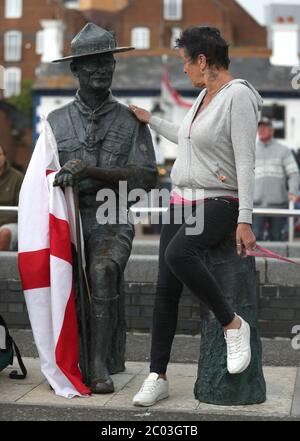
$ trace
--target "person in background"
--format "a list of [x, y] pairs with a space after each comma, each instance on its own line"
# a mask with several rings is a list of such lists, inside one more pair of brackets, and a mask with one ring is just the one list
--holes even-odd
[[[287, 147], [274, 139], [274, 132], [271, 119], [264, 117], [259, 121], [258, 130], [258, 137], [256, 147], [255, 189], [254, 196], [254, 207], [261, 208], [274, 208], [281, 209], [288, 208], [290, 199], [296, 203], [298, 198], [300, 179], [299, 170], [294, 156], [291, 150]], [[283, 239], [282, 232], [286, 221], [286, 217], [273, 217], [255, 216], [253, 223], [253, 230], [257, 240], [264, 240], [264, 229], [267, 224], [268, 236], [269, 241], [279, 241]]]
[[[17, 206], [18, 204], [20, 190], [23, 179], [22, 173], [11, 167], [7, 160], [7, 155], [4, 146], [0, 144], [0, 206]], [[0, 212], [0, 251], [12, 250], [16, 250], [17, 244], [17, 213], [9, 212]]]
[[[300, 218], [298, 217], [299, 218], [295, 218], [294, 223], [295, 228], [294, 231], [295, 237], [299, 237], [300, 235]], [[293, 150], [291, 151], [293, 154], [298, 167], [299, 172], [300, 174], [300, 149], [298, 148], [297, 150]], [[284, 240], [288, 240], [289, 229], [289, 225], [288, 220], [285, 224], [284, 231]], [[296, 199], [295, 206], [294, 205], [295, 210], [300, 210], [300, 188], [299, 186], [297, 201]]]

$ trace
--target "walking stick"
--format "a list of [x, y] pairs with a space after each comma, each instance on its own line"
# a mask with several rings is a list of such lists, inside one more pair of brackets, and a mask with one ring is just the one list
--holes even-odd
[[81, 325], [82, 339], [81, 337], [82, 345], [82, 365], [81, 369], [82, 371], [83, 381], [87, 386], [89, 383], [89, 364], [88, 347], [87, 328], [86, 324], [85, 303], [85, 293], [84, 280], [82, 255], [81, 240], [81, 226], [80, 222], [79, 201], [79, 196], [78, 183], [75, 183], [74, 190], [75, 221], [76, 227], [77, 253], [78, 275], [78, 282], [80, 305], [80, 311]]

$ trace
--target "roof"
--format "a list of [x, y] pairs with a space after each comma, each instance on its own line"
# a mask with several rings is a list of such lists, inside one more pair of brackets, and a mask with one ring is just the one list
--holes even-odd
[[293, 17], [295, 21], [295, 22], [300, 24], [300, 5], [298, 4], [272, 4], [272, 3], [265, 6], [265, 17], [267, 26], [268, 26], [276, 22], [276, 19], [279, 17], [287, 18], [288, 17]]
[[[171, 82], [175, 89], [180, 91], [191, 92], [195, 90], [192, 86], [188, 77], [184, 74], [181, 60], [176, 57], [168, 57], [167, 61], [164, 65], [162, 57], [156, 56], [151, 57], [141, 57], [117, 58], [117, 64], [112, 87], [114, 90], [130, 92], [143, 90], [147, 91], [152, 90], [159, 90], [164, 66], [168, 70]], [[242, 78], [248, 80], [257, 89], [261, 92], [273, 92], [298, 93], [291, 86], [292, 77], [296, 75], [291, 73], [292, 67], [272, 66], [268, 58], [240, 58], [233, 58], [230, 66], [230, 70], [235, 78]], [[78, 83], [71, 73], [68, 62], [54, 64], [42, 64], [33, 87], [34, 91], [59, 89], [68, 91], [77, 89]]]
[[47, 90], [56, 89], [73, 90], [78, 88], [78, 82], [72, 74], [70, 70], [70, 62], [64, 62], [62, 63], [44, 63], [39, 66], [36, 74], [36, 78], [33, 84], [33, 90]]

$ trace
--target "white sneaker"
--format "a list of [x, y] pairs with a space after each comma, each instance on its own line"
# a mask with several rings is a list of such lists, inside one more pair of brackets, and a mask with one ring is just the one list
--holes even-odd
[[160, 376], [156, 373], [150, 373], [144, 382], [139, 392], [134, 396], [133, 401], [134, 406], [151, 406], [160, 400], [167, 398], [169, 395], [169, 386], [168, 381], [158, 377]]
[[237, 316], [241, 321], [241, 325], [239, 329], [231, 329], [227, 330], [224, 334], [227, 346], [227, 369], [230, 374], [237, 374], [243, 372], [249, 366], [251, 359], [250, 332], [250, 328], [248, 323], [239, 316]]

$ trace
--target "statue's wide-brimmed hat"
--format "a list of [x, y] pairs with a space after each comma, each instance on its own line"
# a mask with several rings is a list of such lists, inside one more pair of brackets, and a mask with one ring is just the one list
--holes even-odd
[[54, 63], [59, 62], [69, 61], [75, 58], [98, 54], [112, 53], [129, 51], [134, 49], [134, 47], [117, 47], [115, 38], [114, 33], [106, 30], [98, 26], [93, 23], [87, 23], [83, 29], [75, 36], [71, 43], [71, 49], [72, 55], [62, 58], [51, 61]]

